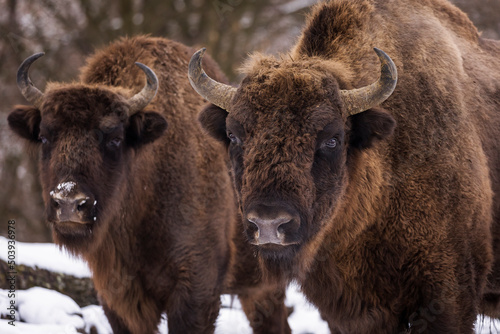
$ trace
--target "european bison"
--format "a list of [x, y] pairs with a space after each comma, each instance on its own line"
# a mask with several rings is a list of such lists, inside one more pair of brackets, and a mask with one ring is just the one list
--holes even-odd
[[[227, 163], [223, 145], [200, 135], [202, 130], [197, 120], [197, 114], [204, 101], [190, 86], [186, 76], [191, 49], [178, 43], [164, 39], [141, 36], [121, 39], [93, 55], [81, 72], [80, 83], [49, 83], [44, 94], [33, 86], [28, 75], [29, 67], [42, 53], [29, 57], [18, 70], [18, 84], [23, 94], [34, 106], [17, 106], [8, 117], [10, 128], [40, 149], [40, 174], [48, 222], [52, 227], [55, 242], [87, 261], [93, 273], [93, 279], [107, 316], [115, 333], [156, 333], [162, 311], [168, 314], [169, 333], [212, 333], [220, 305], [220, 293], [238, 294], [256, 332], [289, 332], [283, 300], [284, 290], [274, 291], [274, 285], [262, 284], [257, 260], [252, 252], [244, 247], [243, 229], [237, 216], [232, 183], [226, 171]], [[219, 80], [225, 80], [214, 62], [209, 62], [209, 71]]]
[[319, 4], [314, 9], [298, 41], [289, 54], [278, 58], [257, 54], [251, 57], [242, 70], [246, 76], [237, 89], [210, 79], [201, 68], [202, 50], [195, 54], [190, 62], [190, 77], [193, 88], [214, 104], [201, 111], [200, 120], [211, 135], [225, 143], [232, 163], [232, 174], [250, 247], [256, 249], [268, 273], [298, 280], [304, 293], [319, 309], [333, 333], [471, 333], [478, 311], [499, 317], [500, 273], [500, 42], [482, 38], [464, 13], [444, 0], [334, 0]]

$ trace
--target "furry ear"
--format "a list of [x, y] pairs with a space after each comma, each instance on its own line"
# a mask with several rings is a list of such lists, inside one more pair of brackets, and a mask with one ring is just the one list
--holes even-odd
[[10, 127], [17, 135], [30, 141], [38, 143], [39, 141], [39, 135], [41, 118], [41, 114], [39, 110], [33, 106], [27, 106], [19, 105], [14, 107], [14, 110], [9, 114], [8, 118], [8, 122]]
[[156, 140], [166, 131], [168, 125], [167, 122], [163, 116], [156, 112], [140, 112], [130, 116], [128, 127], [126, 131], [126, 138], [127, 144], [133, 147], [138, 147]]
[[365, 149], [370, 147], [376, 142], [387, 138], [392, 135], [396, 126], [396, 121], [388, 112], [381, 108], [372, 108], [361, 113], [349, 117], [351, 130], [350, 131], [349, 141], [350, 147], [358, 149]]
[[209, 104], [203, 109], [199, 115], [199, 120], [203, 128], [213, 137], [218, 140], [229, 144], [226, 132], [226, 120], [228, 112], [221, 108], [212, 104]]

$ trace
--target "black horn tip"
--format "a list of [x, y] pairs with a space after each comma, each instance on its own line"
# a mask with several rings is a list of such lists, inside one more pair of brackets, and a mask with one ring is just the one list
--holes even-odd
[[202, 68], [202, 58], [207, 48], [202, 48], [194, 53], [190, 60], [188, 68], [188, 78], [191, 85], [198, 94], [208, 101], [227, 111], [236, 92], [236, 88], [230, 86], [216, 81], [209, 77]]
[[145, 72], [147, 78], [147, 82], [149, 86], [152, 86], [157, 85], [158, 81], [158, 79], [154, 71], [147, 66], [139, 62], [135, 62], [135, 65]]
[[21, 65], [21, 67], [24, 63], [33, 62], [41, 57], [45, 55], [45, 52], [40, 52], [32, 55], [25, 59]]
[[128, 117], [138, 112], [146, 107], [152, 100], [156, 96], [159, 86], [158, 79], [155, 73], [152, 69], [145, 65], [135, 61], [135, 65], [139, 67], [143, 71], [146, 76], [146, 83], [142, 90], [128, 100], [129, 108]]
[[385, 52], [378, 48], [375, 47], [373, 48], [379, 58], [381, 62], [381, 64], [384, 69], [386, 73], [390, 74], [391, 79], [393, 80], [397, 80], [397, 69], [393, 61], [392, 60]]
[[379, 58], [380, 64], [380, 78], [375, 83], [361, 88], [341, 91], [341, 97], [349, 115], [354, 115], [369, 109], [370, 108], [381, 104], [392, 94], [396, 86], [398, 77], [397, 73], [397, 69], [391, 58], [383, 51], [377, 48], [373, 48]]
[[18, 69], [17, 76], [17, 82], [18, 84], [22, 83], [23, 80], [29, 80], [28, 75], [28, 71], [31, 64], [41, 57], [45, 55], [45, 53], [44, 52], [40, 52], [32, 55], [24, 60], [21, 64]]
[[194, 53], [191, 58], [189, 64], [189, 73], [194, 74], [201, 68], [201, 62], [204, 55], [206, 51], [206, 48], [202, 48]]
[[203, 57], [206, 51], [206, 48], [204, 47], [202, 48], [196, 52], [195, 53], [194, 55], [196, 55], [200, 57], [201, 58]]
[[29, 76], [29, 71], [30, 67], [38, 58], [42, 57], [45, 53], [41, 52], [33, 55], [25, 59], [22, 63], [18, 69], [17, 74], [17, 85], [25, 99], [34, 105], [35, 107], [40, 108], [42, 103], [43, 93], [38, 90], [33, 84]]
[[202, 84], [208, 79], [202, 67], [202, 59], [206, 51], [206, 48], [202, 48], [195, 52], [192, 56], [189, 63], [188, 68], [188, 78], [190, 83], [195, 90], [203, 96], [197, 87], [200, 84]]

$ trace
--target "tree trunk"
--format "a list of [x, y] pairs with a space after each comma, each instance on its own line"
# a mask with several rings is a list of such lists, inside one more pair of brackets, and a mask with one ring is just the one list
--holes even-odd
[[[99, 304], [92, 280], [89, 278], [80, 278], [70, 275], [50, 271], [36, 267], [34, 268], [23, 265], [17, 265], [15, 268], [15, 280], [16, 290], [23, 290], [38, 286], [57, 291], [70, 297], [81, 307]], [[8, 265], [5, 261], [0, 260], [0, 288], [9, 290], [11, 274]]]

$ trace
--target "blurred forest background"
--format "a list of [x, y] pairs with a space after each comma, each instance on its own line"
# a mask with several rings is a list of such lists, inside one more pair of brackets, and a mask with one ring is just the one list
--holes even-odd
[[[16, 240], [44, 242], [51, 241], [50, 232], [44, 222], [41, 192], [37, 174], [37, 153], [28, 154], [23, 148], [23, 144], [8, 128], [6, 117], [14, 104], [27, 104], [17, 89], [15, 78], [18, 66], [27, 57], [36, 52], [45, 51], [46, 55], [31, 71], [31, 78], [42, 91], [47, 81], [70, 81], [77, 78], [79, 67], [83, 65], [86, 57], [98, 48], [121, 36], [140, 34], [148, 34], [170, 38], [194, 46], [205, 46], [231, 80], [236, 81], [235, 70], [250, 51], [273, 53], [287, 50], [299, 34], [309, 9], [318, 0], [107, 0], [0, 0], [0, 219], [0, 235], [6, 235], [8, 219], [16, 219]], [[464, 10], [486, 38], [500, 39], [500, 0], [452, 0], [456, 5]]]

